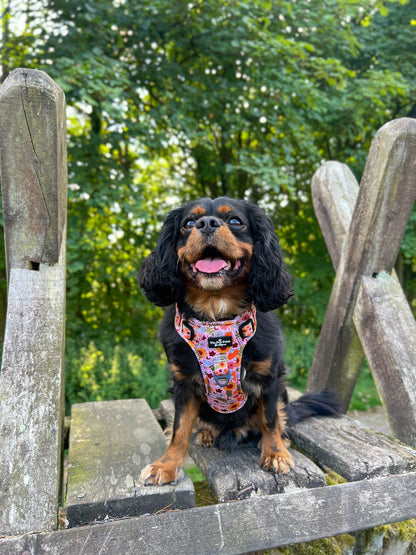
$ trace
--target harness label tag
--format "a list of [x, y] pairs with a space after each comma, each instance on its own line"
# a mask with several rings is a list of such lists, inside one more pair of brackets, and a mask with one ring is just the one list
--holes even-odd
[[208, 344], [209, 348], [215, 348], [213, 349], [230, 347], [233, 345], [233, 341], [232, 336], [222, 336], [218, 337], [209, 337], [208, 340]]

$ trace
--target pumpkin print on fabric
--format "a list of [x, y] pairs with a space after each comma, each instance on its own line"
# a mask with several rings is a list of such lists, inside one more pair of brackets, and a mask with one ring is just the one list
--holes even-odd
[[248, 341], [254, 336], [256, 329], [256, 311], [253, 305], [251, 309], [231, 320], [212, 322], [206, 322], [193, 318], [185, 321], [176, 306], [175, 326], [178, 333], [190, 346], [198, 359], [204, 381], [207, 400], [208, 404], [216, 411], [222, 413], [230, 413], [239, 410], [246, 402], [247, 396], [242, 389], [241, 382], [241, 362], [243, 350]]

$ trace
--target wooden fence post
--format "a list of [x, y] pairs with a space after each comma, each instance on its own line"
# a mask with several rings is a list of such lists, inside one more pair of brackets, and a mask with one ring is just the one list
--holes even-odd
[[377, 387], [386, 409], [391, 427], [395, 436], [409, 445], [416, 447], [416, 383], [415, 376], [416, 354], [416, 322], [395, 273], [391, 275], [383, 272], [374, 277], [363, 276], [354, 312], [354, 321], [361, 341], [366, 353]]
[[0, 164], [4, 213], [8, 282], [8, 306], [0, 385], [0, 536], [56, 529], [60, 488], [62, 436], [64, 409], [65, 257], [66, 213], [66, 130], [64, 93], [45, 73], [34, 70], [18, 69], [11, 73], [0, 90]]
[[361, 281], [363, 275], [371, 276], [382, 271], [390, 272], [395, 262], [400, 244], [416, 195], [416, 120], [403, 118], [388, 123], [379, 130], [372, 143], [348, 234], [343, 245], [335, 280], [308, 382], [308, 390], [316, 390], [328, 387], [336, 388], [340, 393], [344, 411], [348, 408], [361, 364], [354, 361], [354, 357], [360, 359], [362, 355], [361, 348], [357, 349], [357, 338], [353, 322], [353, 313]]
[[60, 185], [66, 181], [67, 168], [66, 163], [66, 136], [65, 99], [62, 90], [43, 72], [33, 70], [17, 69], [6, 80], [0, 90], [1, 122], [0, 141], [0, 158], [5, 232], [7, 273], [9, 278], [10, 268], [22, 268], [31, 269], [39, 263], [54, 264], [58, 262], [66, 219], [66, 187]]

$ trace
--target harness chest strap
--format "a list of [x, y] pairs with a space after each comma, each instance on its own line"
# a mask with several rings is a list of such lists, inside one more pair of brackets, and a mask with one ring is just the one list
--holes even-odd
[[176, 306], [175, 326], [178, 333], [188, 344], [192, 349], [199, 363], [205, 387], [207, 402], [215, 411], [222, 413], [229, 413], [237, 411], [246, 404], [247, 396], [241, 388], [241, 363], [243, 350], [248, 341], [254, 336], [256, 329], [256, 310], [253, 305], [249, 310], [231, 320], [207, 322], [193, 318], [185, 320]]

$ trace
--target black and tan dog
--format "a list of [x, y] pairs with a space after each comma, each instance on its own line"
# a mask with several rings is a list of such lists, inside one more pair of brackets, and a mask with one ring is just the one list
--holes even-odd
[[139, 282], [147, 298], [158, 306], [168, 306], [161, 327], [160, 336], [172, 371], [175, 412], [172, 438], [165, 454], [142, 471], [141, 479], [144, 484], [162, 484], [177, 481], [182, 474], [183, 461], [194, 425], [198, 425], [198, 441], [203, 445], [229, 449], [249, 435], [257, 434], [261, 439], [261, 466], [271, 471], [288, 472], [293, 463], [283, 439], [285, 427], [311, 415], [334, 415], [338, 413], [337, 402], [329, 392], [305, 395], [293, 403], [289, 403], [284, 382], [283, 341], [279, 323], [272, 310], [282, 306], [292, 296], [291, 281], [283, 263], [278, 239], [270, 220], [262, 209], [248, 202], [221, 197], [214, 200], [202, 198], [170, 212], [162, 228], [156, 248], [144, 261], [139, 274]]

